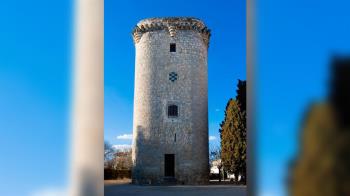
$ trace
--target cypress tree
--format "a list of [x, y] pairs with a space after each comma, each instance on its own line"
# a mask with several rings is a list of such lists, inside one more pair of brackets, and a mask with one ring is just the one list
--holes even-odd
[[221, 148], [222, 149], [221, 156], [224, 170], [234, 174], [237, 178], [240, 174], [245, 180], [246, 172], [246, 149], [247, 145], [246, 138], [246, 110], [245, 112], [246, 104], [246, 88], [246, 82], [239, 80], [237, 87], [237, 94], [236, 99], [230, 99], [226, 105], [225, 116], [224, 121], [220, 124], [220, 128]]

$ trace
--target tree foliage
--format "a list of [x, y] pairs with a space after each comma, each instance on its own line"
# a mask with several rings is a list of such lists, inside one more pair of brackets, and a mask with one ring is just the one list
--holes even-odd
[[115, 156], [114, 161], [115, 159], [115, 163], [114, 165], [115, 169], [120, 170], [131, 170], [132, 166], [132, 158], [131, 153], [132, 155], [131, 149], [124, 149], [126, 150], [117, 151], [114, 156]]
[[104, 162], [105, 168], [120, 170], [131, 170], [132, 164], [131, 149], [119, 149], [119, 150], [112, 147], [109, 143], [105, 141], [104, 146], [105, 150], [104, 151]]
[[304, 121], [301, 127], [300, 138], [299, 151], [297, 155], [290, 164], [288, 180], [289, 184], [289, 194], [298, 196], [319, 195], [317, 196], [340, 195], [350, 195], [350, 157], [350, 128], [345, 126], [340, 122], [333, 106], [328, 103], [318, 103], [311, 106], [303, 119]]
[[219, 129], [221, 140], [221, 157], [224, 170], [234, 174], [237, 176], [241, 175], [245, 180], [246, 174], [246, 150], [247, 146], [246, 137], [246, 82], [239, 80], [237, 87], [237, 94], [236, 99], [230, 99], [226, 107], [224, 121], [220, 124], [221, 128]]
[[104, 160], [105, 162], [109, 160], [113, 159], [113, 155], [115, 152], [115, 151], [111, 145], [106, 141], [104, 143]]
[[236, 99], [238, 102], [240, 109], [240, 110], [245, 112], [246, 110], [246, 81], [238, 80], [237, 88], [236, 93], [237, 93], [236, 98]]
[[296, 196], [311, 196], [315, 195], [319, 196], [340, 195], [350, 195], [350, 100], [350, 58], [346, 57], [334, 56], [331, 63], [330, 75], [329, 92], [327, 98], [320, 102], [316, 102], [306, 108], [306, 112], [300, 128], [298, 150], [295, 157], [290, 164], [288, 180], [289, 184], [289, 195]]

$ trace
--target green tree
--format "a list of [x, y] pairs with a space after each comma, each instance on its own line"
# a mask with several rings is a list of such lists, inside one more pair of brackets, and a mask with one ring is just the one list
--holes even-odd
[[224, 170], [234, 174], [236, 178], [240, 175], [245, 183], [246, 171], [246, 150], [247, 146], [246, 137], [246, 100], [245, 102], [246, 94], [246, 82], [239, 80], [237, 87], [237, 94], [236, 99], [230, 99], [226, 107], [224, 121], [220, 124], [221, 128], [219, 129], [221, 140], [221, 157]]
[[236, 93], [237, 93], [236, 98], [237, 101], [241, 111], [244, 112], [246, 112], [246, 81], [238, 80], [237, 88]]

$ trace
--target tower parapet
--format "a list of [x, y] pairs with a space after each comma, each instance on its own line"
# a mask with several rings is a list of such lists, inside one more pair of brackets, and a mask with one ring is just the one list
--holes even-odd
[[197, 32], [201, 34], [204, 43], [209, 47], [209, 40], [211, 35], [210, 31], [203, 22], [198, 19], [191, 17], [166, 17], [164, 18], [152, 18], [141, 20], [134, 28], [132, 32], [134, 43], [137, 44], [141, 38], [144, 33], [153, 31], [162, 30], [166, 30], [168, 31], [170, 36], [172, 37], [176, 36], [176, 31], [179, 30], [192, 30]]

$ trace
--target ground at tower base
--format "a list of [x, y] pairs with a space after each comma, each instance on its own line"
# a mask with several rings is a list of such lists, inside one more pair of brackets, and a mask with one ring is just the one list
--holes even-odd
[[226, 184], [216, 185], [212, 184], [206, 185], [181, 185], [167, 186], [163, 185], [161, 186], [139, 185], [132, 185], [130, 180], [122, 181], [118, 181], [112, 180], [110, 181], [105, 181], [105, 196], [111, 196], [115, 195], [126, 196], [164, 196], [162, 195], [171, 196], [179, 195], [184, 196], [213, 196], [211, 195], [220, 196], [224, 196], [228, 195], [237, 196], [247, 196], [247, 187], [244, 185], [238, 185]]

